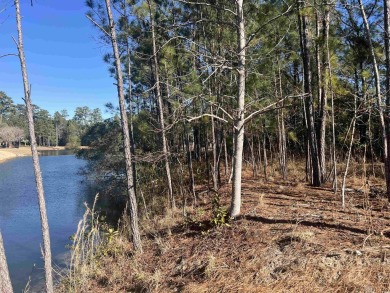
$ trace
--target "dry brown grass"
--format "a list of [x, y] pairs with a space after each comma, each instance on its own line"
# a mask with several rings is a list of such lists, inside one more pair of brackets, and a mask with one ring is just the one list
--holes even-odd
[[[390, 206], [379, 190], [375, 192], [370, 189], [360, 189], [362, 181], [352, 175], [348, 181], [347, 206], [342, 210], [339, 194], [334, 194], [329, 184], [321, 188], [312, 188], [305, 183], [300, 176], [284, 182], [278, 178], [278, 174], [274, 172], [267, 182], [252, 178], [252, 172], [245, 173], [246, 178], [243, 182], [243, 216], [227, 225], [215, 229], [210, 225], [212, 193], [203, 193], [198, 208], [190, 210], [188, 219], [183, 219], [180, 209], [162, 217], [156, 217], [143, 223], [144, 255], [133, 255], [131, 245], [121, 233], [103, 247], [107, 253], [95, 254], [90, 261], [87, 279], [73, 292], [354, 292], [390, 292]], [[223, 206], [228, 207], [230, 186], [226, 185], [219, 190]], [[379, 188], [380, 179], [370, 179], [370, 184]]]

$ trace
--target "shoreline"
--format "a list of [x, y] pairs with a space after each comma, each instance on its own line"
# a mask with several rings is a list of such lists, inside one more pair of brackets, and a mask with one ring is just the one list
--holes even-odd
[[[13, 148], [0, 148], [0, 164], [16, 158], [23, 157], [32, 156], [30, 146], [25, 146], [27, 147]], [[38, 151], [57, 150], [65, 150], [65, 146], [60, 146], [56, 147], [37, 147]]]

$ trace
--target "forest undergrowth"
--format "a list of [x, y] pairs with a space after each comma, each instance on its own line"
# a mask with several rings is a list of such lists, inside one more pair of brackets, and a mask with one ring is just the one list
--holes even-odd
[[78, 249], [74, 249], [73, 260], [78, 257], [79, 261], [74, 261], [72, 273], [63, 279], [60, 290], [64, 292], [386, 292], [390, 291], [390, 206], [385, 196], [383, 180], [374, 178], [364, 179], [356, 172], [349, 177], [346, 195], [346, 208], [341, 207], [340, 191], [335, 194], [330, 183], [320, 188], [310, 187], [299, 175], [303, 172], [290, 172], [290, 180], [284, 181], [277, 176], [270, 176], [266, 182], [262, 177], [254, 178], [250, 169], [244, 172], [243, 189], [243, 205], [242, 216], [225, 224], [226, 209], [229, 205], [231, 185], [225, 183], [218, 192], [208, 191], [205, 186], [197, 186], [197, 194], [200, 194], [197, 206], [187, 208], [187, 216], [183, 217], [182, 209], [177, 208], [165, 215], [142, 220], [143, 254], [133, 254], [133, 248], [128, 239], [126, 223], [120, 224], [119, 231], [107, 228], [104, 232], [97, 232], [105, 225], [94, 221], [92, 234], [82, 230], [83, 224], [79, 226]]

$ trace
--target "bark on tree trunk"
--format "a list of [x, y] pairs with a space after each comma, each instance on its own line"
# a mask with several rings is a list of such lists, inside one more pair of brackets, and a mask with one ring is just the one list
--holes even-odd
[[390, 202], [390, 0], [384, 0], [384, 31], [385, 51], [385, 55], [386, 77], [385, 81], [386, 87], [386, 103], [385, 120], [386, 130], [387, 152], [388, 156], [384, 166], [386, 167], [385, 171], [386, 175], [387, 197]]
[[[278, 109], [277, 115], [278, 127], [278, 138], [279, 158], [280, 172], [284, 181], [287, 179], [287, 156], [286, 135], [285, 130], [284, 111], [283, 107], [285, 102], [281, 101], [277, 106], [281, 109]], [[282, 84], [281, 70], [280, 67], [279, 60], [277, 60], [278, 68], [278, 83], [275, 76], [275, 91], [277, 99], [283, 99]]]
[[[131, 154], [134, 158], [135, 154], [135, 150], [134, 131], [133, 121], [132, 90], [131, 65], [130, 48], [128, 39], [126, 44], [127, 56], [127, 61], [128, 69], [127, 67], [128, 73], [127, 71], [128, 89], [128, 100], [129, 110], [130, 138]], [[137, 197], [137, 173], [135, 161], [132, 158], [132, 171], [134, 188], [134, 192]]]
[[343, 178], [341, 190], [342, 207], [345, 208], [345, 191], [346, 179], [348, 172], [350, 161], [353, 144], [355, 132], [356, 125], [357, 109], [357, 99], [358, 91], [356, 91], [354, 101], [354, 114], [353, 118], [351, 122], [351, 127], [349, 128], [352, 128], [351, 138], [348, 151], [347, 160]]
[[300, 30], [301, 38], [301, 52], [303, 64], [304, 72], [304, 87], [306, 96], [305, 99], [305, 106], [308, 125], [308, 138], [310, 150], [310, 154], [312, 171], [312, 175], [311, 182], [313, 186], [320, 186], [321, 184], [320, 164], [318, 152], [318, 148], [314, 121], [314, 117], [313, 100], [311, 80], [310, 53], [310, 47], [308, 26], [308, 22], [306, 16], [301, 14], [302, 5], [300, 1], [298, 1], [298, 18]]
[[110, 0], [105, 0], [109, 24], [109, 30], [115, 62], [117, 85], [117, 90], [118, 94], [121, 118], [121, 125], [123, 137], [123, 142], [125, 157], [127, 184], [127, 191], [129, 198], [130, 224], [131, 228], [133, 245], [137, 252], [142, 253], [142, 246], [138, 224], [138, 214], [136, 197], [134, 187], [132, 162], [130, 141], [128, 123], [125, 100], [124, 91], [123, 78], [121, 68], [121, 64], [117, 41], [115, 26], [112, 13]]
[[226, 130], [224, 130], [223, 135], [223, 141], [224, 151], [225, 167], [225, 177], [228, 177], [229, 164], [228, 161], [229, 160], [228, 155], [227, 147], [226, 136]]
[[332, 133], [332, 149], [333, 171], [334, 175], [333, 184], [334, 192], [337, 192], [337, 168], [336, 145], [335, 127], [334, 110], [334, 97], [333, 88], [332, 73], [330, 61], [329, 37], [330, 14], [330, 10], [328, 6], [327, 1], [325, 0], [323, 5], [326, 5], [325, 9], [324, 22], [323, 27], [324, 25], [324, 32], [326, 51], [326, 69], [325, 80], [327, 81], [325, 87], [326, 91], [329, 85], [329, 92], [331, 96], [331, 111]]
[[197, 203], [196, 199], [195, 188], [195, 182], [193, 170], [192, 156], [192, 152], [190, 146], [190, 135], [187, 133], [185, 133], [185, 139], [187, 154], [187, 162], [189, 175], [190, 183], [190, 189], [193, 199], [193, 204], [195, 207]]
[[170, 208], [173, 208], [175, 205], [173, 194], [173, 190], [172, 183], [170, 166], [169, 161], [169, 155], [166, 134], [164, 112], [164, 107], [161, 92], [159, 70], [157, 54], [154, 19], [152, 11], [151, 0], [147, 0], [149, 11], [150, 20], [152, 37], [152, 42], [154, 70], [155, 79], [156, 85], [155, 84], [157, 99], [158, 109], [160, 121], [160, 125], [162, 137], [163, 150], [167, 180], [168, 188], [168, 201]]
[[25, 59], [23, 41], [21, 17], [19, 0], [14, 1], [16, 12], [16, 18], [18, 34], [18, 39], [17, 46], [20, 62], [23, 81], [25, 101], [27, 111], [28, 125], [30, 138], [34, 172], [40, 213], [42, 237], [43, 239], [43, 253], [45, 272], [45, 285], [47, 293], [53, 293], [52, 263], [50, 243], [50, 237], [48, 220], [47, 216], [43, 185], [38, 155], [35, 133], [33, 115], [33, 109], [31, 99], [31, 88], [29, 85], [27, 70]]
[[242, 161], [244, 137], [244, 121], [245, 93], [246, 71], [245, 67], [246, 51], [245, 47], [246, 45], [245, 28], [243, 6], [243, 0], [237, 0], [236, 4], [237, 8], [237, 24], [238, 46], [237, 50], [238, 56], [238, 73], [239, 77], [238, 82], [238, 91], [237, 100], [238, 104], [237, 115], [235, 120], [234, 139], [235, 137], [234, 146], [234, 155], [233, 174], [232, 195], [230, 213], [231, 218], [240, 215], [241, 203], [241, 195], [242, 173]]
[[370, 29], [363, 5], [361, 0], [359, 0], [359, 5], [362, 16], [365, 29], [367, 37], [369, 44], [370, 54], [372, 59], [374, 72], [377, 103], [379, 115], [382, 134], [383, 151], [383, 159], [385, 167], [386, 183], [389, 181], [390, 184], [390, 178], [388, 178], [390, 175], [386, 173], [389, 168], [388, 163], [388, 144], [386, 134], [386, 128], [385, 119], [381, 94], [380, 76], [377, 62], [373, 45], [372, 40]]
[[1, 231], [0, 232], [0, 292], [5, 293], [13, 293], [13, 290], [9, 274], [8, 266], [7, 264], [4, 246]]
[[[213, 158], [212, 175], [213, 183], [213, 187], [214, 191], [218, 191], [218, 172], [217, 153], [217, 147], [215, 123], [214, 117], [211, 117], [212, 130], [212, 138]], [[211, 105], [211, 113], [214, 114], [213, 112], [213, 108]]]
[[265, 122], [263, 122], [263, 167], [264, 177], [265, 181], [268, 181], [268, 160], [267, 156], [266, 139], [266, 133]]
[[248, 143], [248, 144], [250, 148], [250, 153], [252, 165], [252, 174], [253, 178], [256, 178], [257, 174], [257, 169], [255, 157], [254, 152], [254, 138], [253, 135], [251, 139]]
[[[327, 74], [328, 68], [326, 65], [326, 56], [324, 51], [321, 59], [320, 52], [323, 46], [320, 47], [317, 43], [317, 59], [319, 72], [318, 73], [319, 100], [319, 115], [318, 119], [319, 123], [319, 136], [318, 145], [320, 164], [321, 182], [326, 182], [326, 135], [327, 103], [327, 87], [328, 83]], [[326, 11], [322, 23], [322, 36], [325, 41], [327, 36], [329, 23], [326, 20]], [[320, 38], [319, 29], [319, 23], [320, 25], [319, 17], [317, 11], [317, 28], [318, 38]], [[323, 68], [322, 71], [321, 64]], [[327, 7], [324, 8], [327, 9]]]

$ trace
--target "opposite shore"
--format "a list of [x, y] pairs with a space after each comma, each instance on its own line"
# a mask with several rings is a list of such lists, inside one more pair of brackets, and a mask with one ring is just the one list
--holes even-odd
[[[3, 163], [9, 160], [14, 159], [20, 157], [31, 156], [31, 150], [30, 146], [25, 146], [27, 147], [13, 148], [0, 148], [0, 163]], [[65, 146], [60, 146], [56, 147], [38, 147], [38, 151], [51, 150], [65, 150]]]

